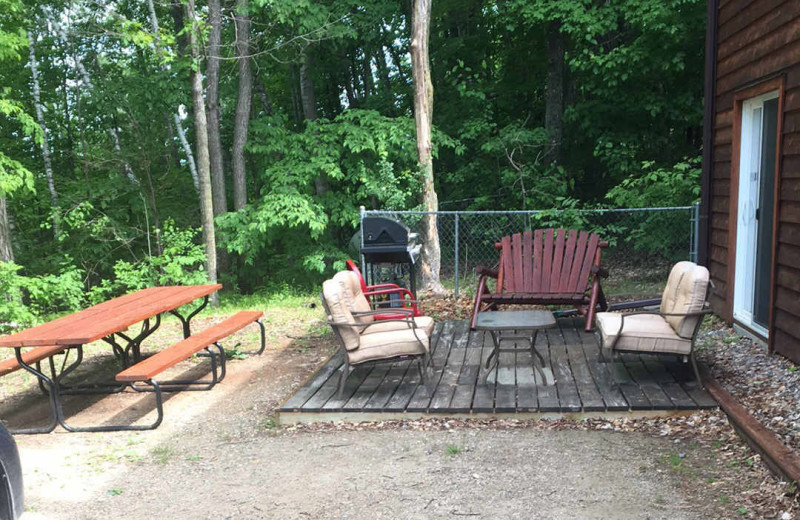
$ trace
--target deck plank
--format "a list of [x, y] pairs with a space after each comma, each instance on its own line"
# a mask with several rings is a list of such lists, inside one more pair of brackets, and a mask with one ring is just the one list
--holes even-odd
[[629, 404], [614, 380], [614, 375], [610, 369], [609, 364], [603, 361], [600, 354], [600, 346], [595, 336], [578, 328], [580, 336], [581, 343], [587, 363], [600, 393], [605, 403], [606, 410], [611, 411], [621, 411], [629, 409]]
[[570, 368], [567, 354], [566, 345], [563, 337], [560, 333], [559, 329], [545, 329], [550, 349], [553, 372], [556, 379], [556, 385], [558, 393], [559, 406], [561, 410], [571, 412], [576, 412], [581, 410], [582, 406], [577, 387]]
[[604, 411], [606, 406], [589, 368], [578, 331], [575, 327], [575, 320], [563, 320], [558, 322], [566, 344], [569, 362], [577, 387], [583, 410], [586, 411]]
[[364, 406], [364, 410], [375, 411], [380, 411], [384, 409], [403, 379], [407, 370], [417, 370], [418, 361], [411, 361], [405, 360], [393, 363], [385, 376], [374, 393]]
[[547, 336], [543, 331], [539, 331], [535, 338], [535, 348], [543, 357], [545, 361], [543, 369], [547, 376], [549, 375], [548, 380], [542, 380], [541, 375], [538, 371], [534, 371], [535, 382], [537, 397], [539, 405], [539, 411], [544, 412], [556, 412], [560, 411], [557, 388], [554, 382], [554, 372], [551, 361], [551, 355]]
[[338, 368], [342, 366], [344, 358], [342, 352], [338, 351], [335, 355], [331, 357], [325, 365], [313, 376], [291, 397], [283, 404], [283, 409], [290, 410], [299, 410], [307, 400], [311, 398], [326, 381], [333, 376], [338, 380], [339, 374]]
[[347, 378], [342, 398], [338, 397], [338, 383], [344, 355], [338, 351], [288, 399], [279, 411], [311, 413], [362, 412], [396, 414], [415, 412], [442, 414], [498, 413], [564, 413], [639, 410], [662, 411], [714, 408], [718, 405], [695, 380], [691, 366], [673, 357], [642, 354], [624, 354], [606, 363], [601, 361], [599, 344], [593, 335], [583, 331], [583, 318], [559, 318], [556, 327], [540, 331], [535, 337], [535, 347], [544, 357], [545, 378], [533, 367], [539, 361], [531, 352], [529, 342], [523, 338], [505, 341], [503, 347], [515, 346], [516, 351], [500, 353], [498, 376], [492, 373], [487, 385], [485, 362], [493, 347], [491, 336], [483, 331], [469, 331], [466, 320], [437, 323], [431, 338], [431, 350], [435, 368], [427, 368], [430, 378], [430, 388], [422, 385], [416, 360], [395, 361], [354, 367]]

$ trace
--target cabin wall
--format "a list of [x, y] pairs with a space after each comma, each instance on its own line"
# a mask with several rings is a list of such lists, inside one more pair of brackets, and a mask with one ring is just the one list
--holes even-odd
[[733, 149], [734, 134], [738, 132], [739, 122], [734, 120], [736, 99], [744, 90], [753, 88], [763, 81], [781, 79], [784, 85], [780, 143], [779, 174], [775, 180], [779, 183], [776, 256], [773, 271], [771, 349], [800, 363], [800, 0], [720, 0], [717, 25], [715, 105], [708, 227], [708, 265], [715, 288], [710, 300], [715, 311], [728, 320], [732, 319], [732, 287], [729, 288], [731, 248], [735, 247], [735, 236], [730, 236], [732, 160], [738, 155]]

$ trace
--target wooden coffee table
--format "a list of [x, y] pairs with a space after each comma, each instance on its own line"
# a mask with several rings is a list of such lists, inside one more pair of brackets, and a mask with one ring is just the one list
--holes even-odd
[[[513, 310], [509, 311], [492, 311], [482, 312], [477, 315], [475, 330], [481, 330], [488, 331], [491, 335], [494, 347], [486, 362], [486, 380], [494, 369], [496, 375], [499, 368], [499, 353], [503, 352], [525, 350], [518, 348], [500, 348], [501, 341], [523, 339], [530, 342], [530, 349], [535, 357], [539, 359], [539, 366], [534, 362], [534, 367], [539, 370], [543, 383], [547, 381], [543, 368], [545, 363], [543, 356], [535, 348], [535, 340], [539, 329], [555, 326], [556, 322], [552, 312], [545, 310]], [[532, 335], [517, 333], [521, 331], [532, 331]], [[508, 334], [512, 331], [516, 333]]]

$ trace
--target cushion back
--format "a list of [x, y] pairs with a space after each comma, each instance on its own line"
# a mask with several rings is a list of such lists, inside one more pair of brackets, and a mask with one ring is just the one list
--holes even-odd
[[[354, 318], [351, 312], [342, 290], [341, 284], [333, 280], [328, 280], [323, 283], [322, 298], [329, 320], [341, 323], [354, 323]], [[333, 325], [335, 331], [340, 337], [346, 349], [351, 352], [359, 347], [359, 331], [357, 327], [344, 325]]]
[[[366, 297], [363, 293], [359, 277], [357, 274], [351, 271], [340, 271], [334, 275], [332, 280], [340, 285], [342, 292], [344, 298], [351, 311], [355, 311], [362, 312], [371, 310], [371, 307]], [[374, 316], [359, 316], [355, 318], [358, 323], [368, 323], [374, 320]]]
[[[706, 268], [687, 261], [683, 261], [676, 264], [671, 270], [666, 287], [662, 296], [662, 300], [660, 309], [663, 314], [682, 314], [698, 312], [704, 308], [709, 279], [709, 272]], [[701, 316], [682, 317], [678, 316], [667, 316], [666, 320], [679, 336], [687, 339], [692, 337], [695, 328]]]

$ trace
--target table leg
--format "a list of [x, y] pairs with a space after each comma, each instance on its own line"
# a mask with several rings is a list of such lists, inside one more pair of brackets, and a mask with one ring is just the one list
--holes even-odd
[[169, 313], [177, 317], [182, 324], [183, 328], [184, 339], [188, 338], [191, 334], [191, 328], [190, 323], [192, 318], [193, 318], [203, 310], [208, 304], [209, 300], [209, 296], [207, 294], [203, 299], [203, 301], [200, 306], [184, 318], [177, 310], [177, 309], [169, 311]]
[[[149, 317], [142, 324], [141, 332], [136, 337], [130, 337], [120, 331], [113, 335], [103, 338], [105, 342], [111, 345], [116, 356], [122, 360], [123, 367], [128, 367], [132, 358], [134, 363], [141, 360], [141, 343], [158, 329], [161, 323], [161, 314], [155, 315], [155, 323], [151, 326]], [[122, 338], [127, 344], [124, 348], [117, 342], [115, 336]]]
[[497, 371], [499, 371], [499, 365], [500, 345], [501, 339], [499, 331], [489, 330], [493, 343], [493, 349], [486, 361], [486, 377], [484, 383], [488, 382], [488, 378], [492, 370], [496, 370], [496, 379], [497, 377]]
[[543, 383], [541, 384], [547, 385], [547, 379], [543, 370], [545, 362], [544, 358], [541, 353], [538, 352], [535, 347], [535, 342], [538, 335], [538, 329], [533, 331], [533, 336], [531, 339], [531, 348], [532, 352], [539, 360], [539, 366], [537, 367], [534, 361], [534, 367], [538, 369]]

